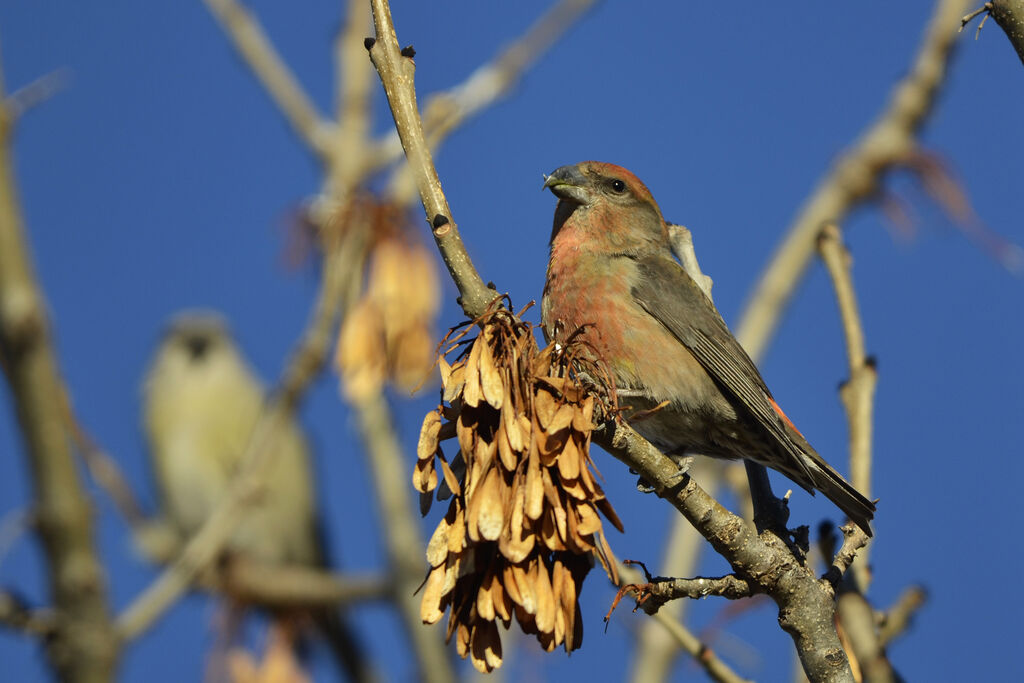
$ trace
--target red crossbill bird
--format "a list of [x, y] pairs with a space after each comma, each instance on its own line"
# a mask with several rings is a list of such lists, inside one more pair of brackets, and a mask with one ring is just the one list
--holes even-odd
[[647, 187], [629, 171], [612, 164], [590, 161], [556, 169], [543, 183], [559, 198], [555, 213], [542, 306], [542, 324], [549, 341], [558, 326], [570, 333], [577, 328], [605, 363], [628, 410], [623, 415], [638, 432], [669, 456], [698, 454], [727, 459], [745, 458], [780, 472], [810, 492], [820, 491], [870, 536], [875, 505], [856, 490], [817, 453], [778, 406], [753, 362], [736, 340], [712, 302], [672, 255], [667, 224]]

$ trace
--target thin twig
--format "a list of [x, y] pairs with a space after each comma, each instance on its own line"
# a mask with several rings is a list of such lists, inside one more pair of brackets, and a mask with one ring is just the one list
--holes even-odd
[[341, 203], [363, 181], [370, 171], [367, 164], [372, 106], [373, 67], [366, 61], [364, 40], [372, 24], [369, 9], [364, 0], [349, 0], [344, 28], [336, 38], [335, 59], [337, 102], [336, 107], [337, 124], [333, 143], [329, 152], [329, 167], [325, 192]]
[[[641, 625], [632, 659], [629, 680], [639, 683], [662, 681], [667, 679], [679, 651], [679, 641], [662, 626], [665, 619], [682, 624], [688, 608], [692, 603], [686, 600], [678, 600], [665, 605], [658, 613], [658, 619], [645, 621]], [[704, 544], [703, 538], [685, 518], [674, 514], [670, 523], [671, 529], [664, 545], [665, 556], [660, 566], [661, 574], [671, 576], [685, 576], [695, 574]], [[689, 473], [701, 483], [710, 496], [715, 497], [722, 477], [723, 461], [706, 458], [695, 459]]]
[[447, 655], [440, 630], [423, 627], [417, 591], [424, 579], [424, 540], [418, 524], [415, 506], [410, 496], [411, 487], [399, 485], [408, 479], [408, 471], [396, 433], [390, 407], [382, 394], [378, 393], [352, 399], [373, 477], [380, 518], [386, 526], [384, 537], [391, 566], [394, 572], [396, 600], [420, 666], [419, 676], [430, 683], [444, 683], [457, 680]]
[[[842, 241], [839, 227], [831, 223], [824, 226], [819, 234], [818, 249], [834, 287], [846, 345], [850, 378], [840, 387], [840, 396], [845, 409], [849, 428], [851, 484], [870, 499], [872, 478], [872, 449], [874, 398], [878, 376], [875, 364], [867, 355], [863, 329], [851, 272], [851, 258]], [[866, 593], [870, 580], [868, 557], [870, 549], [868, 544], [861, 553], [861, 561], [853, 569], [860, 593]]]
[[[560, 0], [533, 23], [524, 35], [500, 52], [495, 58], [479, 67], [463, 82], [451, 89], [428, 96], [423, 111], [423, 123], [429, 148], [435, 154], [444, 139], [470, 118], [502, 98], [517, 86], [524, 73], [567, 31], [596, 4], [596, 0]], [[389, 183], [388, 195], [397, 203], [408, 204], [414, 200], [417, 187], [414, 174], [408, 162], [397, 167]], [[374, 156], [376, 168], [383, 168], [397, 161], [403, 154], [402, 145], [397, 131], [393, 131], [378, 143]]]
[[914, 585], [908, 588], [903, 592], [892, 607], [884, 613], [878, 634], [879, 644], [883, 647], [887, 646], [906, 631], [912, 623], [914, 617], [927, 601], [927, 592], [923, 587]]
[[271, 608], [324, 607], [366, 601], [374, 601], [392, 597], [393, 581], [388, 577], [373, 575], [362, 576], [348, 575], [301, 565], [268, 565], [240, 558], [233, 558], [210, 585], [217, 593], [230, 595], [241, 603]]
[[916, 138], [932, 108], [945, 77], [947, 66], [957, 38], [957, 25], [967, 6], [967, 0], [942, 0], [937, 6], [928, 27], [925, 38], [909, 73], [897, 86], [880, 116], [862, 135], [852, 148], [835, 163], [804, 204], [749, 298], [737, 328], [737, 338], [754, 359], [762, 354], [777, 325], [783, 310], [803, 277], [814, 254], [816, 237], [821, 226], [828, 222], [840, 223], [850, 210], [869, 199], [877, 192], [885, 173], [904, 162], [917, 145]]
[[397, 131], [414, 174], [425, 214], [433, 229], [432, 233], [444, 261], [460, 293], [463, 310], [472, 320], [481, 316], [498, 294], [487, 287], [472, 263], [462, 241], [433, 163], [430, 148], [425, 138], [416, 100], [414, 81], [415, 65], [411, 56], [404, 56], [399, 47], [387, 0], [371, 0], [376, 34], [376, 38], [367, 42], [371, 59], [379, 75], [387, 96]]
[[65, 87], [70, 77], [70, 69], [60, 68], [44, 75], [17, 90], [6, 97], [3, 106], [10, 121], [14, 122], [21, 118], [29, 110], [45, 102]]
[[234, 44], [236, 49], [262, 84], [279, 109], [305, 144], [319, 157], [323, 158], [327, 156], [332, 136], [331, 125], [324, 120], [293, 74], [278, 54], [259, 23], [243, 5], [235, 0], [203, 0]]
[[[688, 629], [670, 608], [676, 605], [685, 605], [689, 602], [681, 600], [670, 603], [658, 611], [648, 611], [645, 601], [643, 607], [652, 618], [643, 623], [648, 624], [659, 633], [670, 640], [672, 652], [684, 651], [693, 657], [697, 664], [703, 668], [711, 679], [723, 683], [743, 683], [745, 680], [733, 671], [711, 648]], [[639, 584], [647, 578], [634, 568], [629, 566], [619, 567], [621, 583]]]
[[46, 556], [53, 607], [60, 613], [59, 630], [45, 643], [56, 677], [66, 681], [107, 681], [113, 674], [119, 652], [108, 609], [104, 572], [95, 548], [92, 509], [79, 478], [61, 407], [65, 390], [51, 341], [46, 302], [34, 274], [14, 182], [10, 152], [11, 115], [7, 112], [0, 75], [0, 365], [7, 377], [32, 476], [36, 524]]
[[1000, 25], [1022, 62], [1024, 64], [1024, 0], [992, 0], [966, 15], [961, 20], [961, 32], [968, 23], [981, 14], [985, 15], [980, 22], [975, 35], [976, 40], [986, 20], [991, 17]]
[[29, 636], [38, 637], [48, 637], [56, 631], [56, 620], [52, 611], [32, 609], [21, 597], [4, 590], [0, 590], [0, 624], [6, 627]]
[[680, 648], [690, 654], [705, 671], [711, 680], [721, 683], [750, 683], [737, 674], [722, 660], [718, 656], [712, 648], [702, 641], [679, 621], [658, 613], [653, 618], [673, 638]]

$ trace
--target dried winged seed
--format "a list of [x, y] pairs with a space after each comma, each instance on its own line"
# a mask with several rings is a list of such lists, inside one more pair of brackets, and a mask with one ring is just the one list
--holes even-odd
[[[600, 487], [595, 482], [589, 466], [589, 458], [585, 458], [586, 462], [584, 462], [580, 469], [580, 484], [588, 494], [588, 498], [600, 491]], [[581, 453], [587, 453], [585, 448], [581, 450]]]
[[442, 354], [438, 359], [438, 366], [442, 387], [446, 387], [449, 383], [452, 371], [452, 367]]
[[444, 566], [445, 570], [444, 577], [444, 583], [442, 589], [442, 595], [446, 595], [452, 592], [456, 588], [462, 567], [467, 564], [471, 564], [471, 560], [463, 563], [459, 555], [449, 555]]
[[553, 350], [553, 346], [549, 345], [537, 353], [533, 360], [533, 374], [537, 377], [548, 377], [550, 374], [551, 362], [551, 358]]
[[[491, 466], [489, 462], [476, 457], [470, 457], [469, 464], [467, 471], [463, 479], [463, 487], [467, 501], [471, 500], [475, 495], [476, 489], [484, 482], [484, 477]], [[473, 454], [473, 450], [468, 453]]]
[[553, 564], [551, 572], [551, 584], [553, 596], [554, 612], [555, 616], [554, 623], [554, 639], [556, 646], [564, 641], [566, 632], [566, 623], [565, 612], [562, 606], [563, 578], [563, 573], [567, 573], [560, 560], [556, 558]]
[[525, 511], [528, 518], [535, 521], [540, 518], [543, 510], [544, 487], [539, 460], [539, 455], [535, 447], [531, 447], [528, 460], [525, 483]]
[[535, 615], [537, 610], [537, 602], [536, 587], [525, 567], [519, 564], [511, 565], [512, 569], [512, 576], [514, 580], [521, 599], [520, 603], [525, 611], [529, 614]]
[[569, 430], [563, 430], [555, 434], [545, 434], [541, 433], [538, 438], [538, 442], [539, 452], [541, 456], [541, 465], [545, 467], [551, 467], [555, 465], [559, 454], [564, 447], [569, 435]]
[[571, 639], [577, 628], [576, 618], [578, 613], [577, 596], [577, 589], [576, 584], [571, 572], [567, 568], [563, 571], [561, 579], [562, 583], [560, 593], [560, 607], [565, 619], [567, 640], [566, 647], [568, 648]]
[[548, 433], [554, 433], [566, 428], [572, 424], [575, 413], [577, 409], [573, 404], [563, 403], [558, 409], [547, 428]]
[[[570, 480], [562, 478], [560, 484], [563, 491], [574, 499], [580, 501], [587, 500], [589, 497], [588, 492], [583, 487], [579, 478]], [[444, 485], [442, 482], [442, 488]]]
[[[518, 485], [513, 489], [509, 517], [509, 523], [504, 530], [499, 540], [499, 552], [511, 562], [519, 562], [524, 561], [534, 547], [536, 538], [533, 532], [525, 528], [526, 523], [524, 507], [525, 503], [525, 491], [523, 485]], [[522, 479], [516, 479], [521, 484]]]
[[581, 457], [573, 438], [567, 438], [561, 452], [558, 456], [558, 468], [559, 474], [562, 479], [576, 479], [580, 476], [581, 462]]
[[601, 530], [602, 526], [599, 516], [590, 503], [584, 503], [575, 507], [575, 511], [579, 518], [579, 522], [577, 528], [577, 533], [582, 536], [589, 535]]
[[608, 500], [602, 497], [595, 501], [596, 506], [620, 533], [625, 532], [621, 521]]
[[458, 397], [463, 394], [466, 375], [466, 362], [463, 360], [457, 362], [452, 366], [448, 381], [444, 385], [443, 397], [444, 401], [451, 403]]
[[431, 457], [424, 460], [418, 460], [414, 468], [412, 476], [412, 483], [414, 488], [421, 493], [426, 493], [431, 492], [437, 487], [438, 479], [436, 468], [435, 459]]
[[431, 570], [426, 582], [421, 603], [421, 618], [424, 624], [433, 624], [438, 622], [443, 615], [443, 611], [440, 607], [444, 584], [445, 574], [445, 566], [441, 565]]
[[514, 565], [506, 562], [502, 571], [501, 580], [506, 595], [517, 605], [522, 605], [523, 601], [523, 597], [519, 591], [517, 582], [516, 582]]
[[548, 568], [541, 558], [535, 558], [531, 563], [529, 578], [534, 587], [536, 593], [537, 605], [535, 616], [538, 630], [543, 633], [553, 633], [555, 614], [555, 606]]
[[502, 465], [506, 471], [511, 472], [515, 471], [518, 465], [518, 459], [510, 444], [505, 423], [503, 422], [499, 426], [494, 438], [497, 443], [498, 448], [498, 452]]
[[537, 639], [542, 649], [543, 649], [547, 652], [551, 652], [555, 649], [556, 645], [554, 641], [554, 634], [551, 632], [546, 632], [538, 630]]
[[478, 336], [474, 342], [469, 355], [467, 365], [465, 383], [463, 394], [463, 398], [466, 403], [474, 407], [478, 406], [482, 398], [482, 391], [480, 383], [480, 356], [485, 342], [482, 336]]
[[533, 615], [529, 614], [521, 605], [515, 603], [514, 608], [515, 617], [519, 624], [524, 634], [536, 634], [537, 632], [536, 624]]
[[552, 470], [548, 468], [541, 468], [541, 474], [544, 496], [550, 506], [554, 508], [562, 508], [562, 503], [557, 488], [554, 484], [553, 478], [551, 474]]
[[426, 549], [426, 557], [429, 564], [433, 567], [437, 567], [443, 564], [448, 554], [448, 538], [451, 527], [448, 519], [449, 515], [447, 515], [441, 519], [432, 535]]
[[554, 513], [552, 509], [548, 508], [543, 516], [540, 531], [541, 540], [548, 549], [554, 551], [564, 551], [566, 548], [564, 542], [559, 536]]
[[493, 541], [497, 540], [501, 534], [504, 523], [504, 482], [498, 468], [492, 467], [486, 476], [484, 483], [477, 492], [475, 497], [482, 501], [477, 509], [477, 518], [476, 523], [480, 536], [486, 540]]
[[495, 617], [495, 610], [491, 592], [490, 591], [490, 575], [481, 582], [477, 592], [476, 601], [476, 612], [479, 617], [487, 621], [493, 621]]
[[474, 453], [476, 435], [469, 417], [464, 412], [460, 415], [456, 424], [456, 428], [459, 446], [464, 458], [467, 458]]
[[507, 625], [513, 612], [513, 607], [511, 599], [507, 591], [505, 590], [502, 578], [497, 572], [491, 573], [491, 582], [489, 588], [496, 616], [500, 617]]
[[447, 545], [447, 549], [449, 553], [458, 553], [462, 551], [465, 543], [466, 530], [465, 515], [463, 510], [458, 503], [458, 499], [454, 499], [452, 503], [455, 512], [446, 537]]
[[516, 452], [523, 452], [525, 445], [523, 434], [519, 428], [519, 424], [516, 418], [516, 413], [511, 401], [506, 401], [502, 404], [501, 411], [501, 416], [505, 432], [512, 450]]
[[574, 413], [573, 420], [573, 428], [577, 431], [586, 434], [590, 432], [594, 429], [593, 421], [594, 403], [594, 397], [591, 395], [586, 398], [582, 404], [579, 410]]
[[500, 409], [504, 401], [505, 395], [504, 384], [501, 372], [496, 366], [489, 345], [485, 343], [482, 349], [480, 359], [480, 384], [484, 398], [494, 409]]
[[442, 423], [441, 417], [438, 410], [434, 410], [425, 415], [422, 425], [417, 447], [417, 459], [424, 460], [433, 458], [439, 444], [439, 435]]
[[617, 562], [613, 553], [603, 533], [598, 532], [596, 535], [600, 543], [598, 557], [603, 567], [613, 583], [618, 584], [618, 580]]
[[553, 396], [548, 391], [540, 390], [535, 393], [534, 400], [534, 414], [541, 427], [546, 429], [556, 414], [558, 407]]
[[565, 377], [560, 377], [548, 375], [546, 376], [540, 376], [536, 378], [539, 385], [549, 387], [559, 394], [563, 393], [566, 381]]
[[519, 427], [523, 435], [523, 440], [524, 446], [530, 442], [532, 431], [532, 421], [524, 414], [520, 412], [517, 416]]
[[458, 653], [462, 658], [466, 657], [469, 651], [470, 635], [470, 629], [465, 623], [459, 622], [455, 631], [456, 643], [456, 648]]
[[[457, 474], [449, 465], [443, 454], [439, 454], [438, 460], [440, 461], [444, 481], [450, 491], [460, 496], [462, 491]], [[457, 458], [457, 463], [463, 459]], [[463, 468], [464, 471], [464, 463]]]
[[495, 624], [491, 621], [476, 621], [472, 627], [470, 639], [470, 658], [473, 665], [480, 673], [489, 673], [495, 668], [499, 667], [501, 663], [501, 652], [500, 639]]
[[476, 445], [475, 458], [480, 461], [489, 465], [497, 454], [498, 446], [497, 439], [492, 437], [490, 441], [482, 437], [478, 438]]
[[578, 601], [575, 601], [573, 609], [573, 620], [572, 639], [567, 638], [565, 644], [565, 649], [567, 653], [580, 648], [582, 644], [583, 630], [582, 618], [580, 606]]

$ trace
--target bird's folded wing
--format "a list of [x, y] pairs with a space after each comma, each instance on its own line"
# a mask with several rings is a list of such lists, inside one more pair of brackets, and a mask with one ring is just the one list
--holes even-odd
[[750, 417], [796, 456], [794, 460], [804, 471], [810, 482], [815, 479], [804, 462], [803, 455], [773, 404], [770, 392], [753, 362], [732, 334], [719, 313], [708, 301], [698, 286], [678, 263], [666, 257], [648, 256], [635, 258], [640, 275], [631, 292], [637, 303], [669, 330], [696, 358], [712, 378], [729, 394], [738, 399]]

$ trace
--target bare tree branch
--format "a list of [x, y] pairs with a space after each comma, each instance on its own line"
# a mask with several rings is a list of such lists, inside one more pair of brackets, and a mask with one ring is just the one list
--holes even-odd
[[272, 608], [324, 607], [362, 601], [373, 601], [392, 597], [393, 585], [391, 578], [370, 575], [364, 576], [345, 575], [301, 565], [270, 565], [234, 557], [218, 574], [215, 581], [210, 587], [219, 593], [229, 595], [243, 603]]
[[961, 31], [971, 21], [978, 16], [984, 14], [978, 29], [979, 34], [987, 16], [991, 16], [1000, 25], [1020, 59], [1024, 64], [1024, 0], [994, 0], [983, 4], [981, 7], [966, 15], [961, 20]]
[[370, 56], [383, 84], [398, 132], [409, 163], [414, 173], [424, 211], [433, 228], [432, 233], [446, 265], [460, 293], [463, 310], [472, 319], [476, 319], [486, 311], [489, 304], [498, 296], [497, 292], [488, 288], [473, 265], [462, 241], [433, 163], [429, 145], [426, 140], [417, 107], [414, 80], [415, 65], [412, 58], [413, 52], [400, 50], [387, 0], [371, 0], [377, 39], [367, 41]]
[[21, 597], [8, 591], [0, 590], [0, 624], [26, 635], [37, 637], [50, 637], [56, 630], [57, 625], [52, 610], [33, 610]]
[[243, 5], [235, 0], [203, 0], [232, 41], [235, 47], [298, 135], [317, 156], [323, 158], [327, 157], [332, 135], [330, 131], [331, 125], [324, 120], [293, 74], [277, 53], [259, 23]]
[[916, 138], [930, 111], [945, 77], [947, 66], [957, 38], [957, 27], [967, 5], [967, 0], [940, 0], [927, 29], [925, 38], [909, 73], [897, 86], [880, 116], [862, 135], [852, 148], [838, 159], [804, 204], [748, 300], [737, 329], [737, 338], [753, 359], [760, 356], [772, 335], [782, 312], [803, 276], [814, 254], [816, 237], [822, 225], [828, 222], [840, 223], [850, 210], [873, 196], [877, 191], [886, 172], [903, 163], [916, 146]]
[[[427, 97], [423, 113], [423, 123], [429, 148], [435, 153], [446, 138], [466, 121], [505, 96], [517, 86], [524, 73], [567, 31], [596, 4], [595, 0], [560, 0], [534, 22], [523, 36], [504, 49], [495, 58], [479, 67], [462, 83], [448, 90]], [[412, 203], [417, 187], [411, 165], [403, 163], [396, 170], [389, 184], [388, 195], [401, 204]], [[377, 168], [389, 165], [399, 159], [403, 153], [402, 144], [397, 131], [393, 131], [378, 143], [374, 156]]]
[[879, 629], [878, 639], [881, 646], [886, 647], [908, 629], [914, 617], [927, 601], [927, 592], [923, 587], [914, 585], [908, 588], [903, 592], [892, 607], [884, 613]]
[[[656, 620], [645, 621], [641, 625], [632, 659], [629, 679], [637, 683], [653, 683], [667, 679], [679, 650], [679, 640], [666, 629], [664, 622], [673, 621], [682, 624], [690, 602], [685, 600], [677, 600], [667, 604], [658, 611]], [[694, 574], [704, 547], [703, 538], [684, 517], [673, 515], [670, 521], [671, 528], [664, 545], [665, 556], [661, 564], [660, 573], [669, 576], [686, 576]], [[709, 458], [696, 458], [690, 469], [691, 475], [700, 482], [710, 496], [715, 497], [720, 483], [724, 462]]]
[[423, 680], [435, 683], [457, 680], [439, 630], [425, 627], [422, 623], [419, 598], [415, 594], [424, 580], [424, 541], [417, 522], [417, 514], [410, 499], [409, 474], [394, 427], [389, 405], [380, 393], [353, 399], [362, 436], [373, 473], [375, 492], [382, 522], [386, 527], [384, 535], [391, 566], [395, 573], [396, 599], [420, 666], [419, 673]]
[[[874, 361], [867, 356], [862, 325], [851, 273], [851, 257], [843, 244], [839, 228], [834, 224], [827, 224], [821, 230], [818, 240], [818, 249], [834, 287], [846, 344], [850, 376], [840, 389], [840, 396], [845, 408], [849, 428], [851, 484], [870, 499], [871, 490], [873, 422], [874, 399], [877, 377]], [[870, 581], [868, 565], [869, 544], [861, 552], [861, 561], [853, 568], [860, 593], [866, 592]]]
[[[95, 551], [92, 510], [78, 476], [61, 407], [65, 391], [52, 346], [44, 296], [37, 283], [29, 252], [9, 156], [12, 119], [4, 105], [0, 105], [0, 360], [9, 384], [33, 479], [36, 523], [47, 559], [53, 605], [59, 614], [58, 627], [46, 650], [57, 676], [66, 681], [101, 681], [111, 679], [116, 665], [118, 649], [108, 611], [104, 572]], [[0, 102], [5, 102], [0, 76]]]
[[613, 421], [606, 424], [603, 432], [594, 436], [594, 441], [645, 479], [660, 497], [671, 503], [711, 544], [731, 565], [738, 577], [745, 579], [772, 598], [779, 607], [779, 624], [792, 638], [805, 671], [811, 681], [853, 681], [851, 670], [834, 625], [834, 592], [830, 583], [816, 578], [808, 566], [794, 556], [789, 545], [781, 538], [770, 531], [759, 534], [751, 524], [734, 515], [713, 499], [690, 477], [679, 479], [677, 466], [627, 425]]
[[721, 660], [712, 648], [702, 641], [679, 621], [659, 612], [653, 616], [653, 621], [672, 637], [679, 648], [691, 655], [694, 659], [705, 671], [711, 680], [721, 683], [748, 683], [747, 680], [738, 675]]

